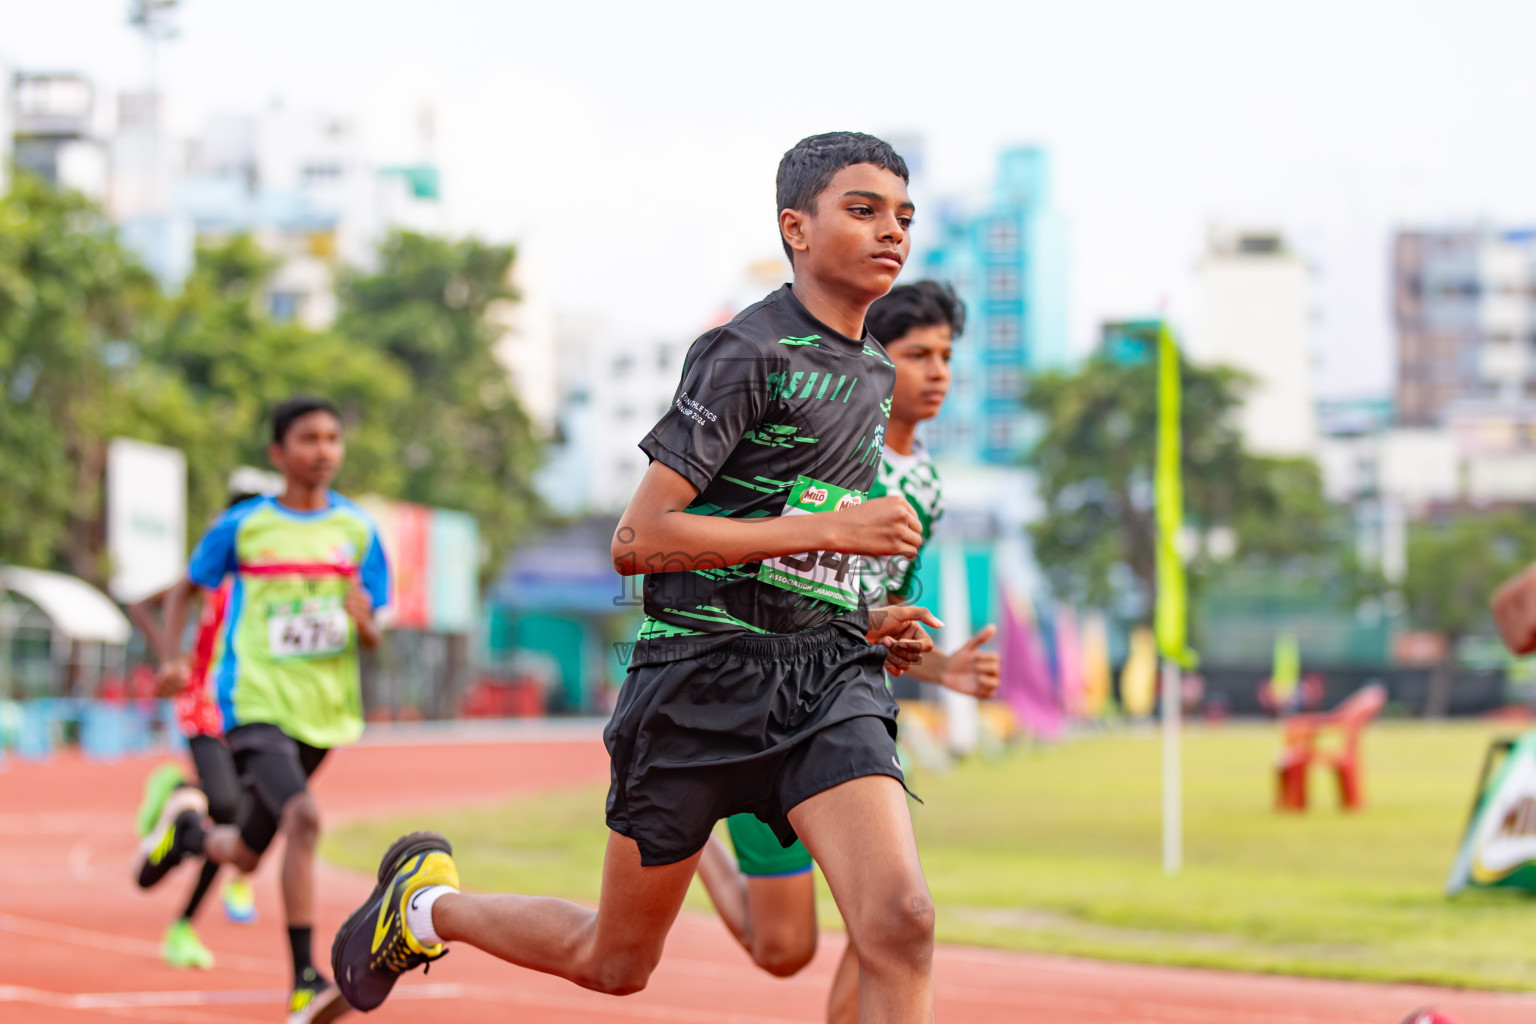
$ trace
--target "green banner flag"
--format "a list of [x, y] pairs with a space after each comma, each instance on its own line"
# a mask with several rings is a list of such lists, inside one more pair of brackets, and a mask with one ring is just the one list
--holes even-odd
[[1188, 669], [1195, 666], [1197, 658], [1187, 645], [1187, 592], [1184, 568], [1178, 548], [1179, 535], [1183, 522], [1181, 447], [1181, 394], [1179, 353], [1170, 330], [1165, 321], [1159, 328], [1158, 351], [1158, 384], [1159, 410], [1155, 475], [1155, 498], [1157, 533], [1156, 552], [1157, 590], [1155, 616], [1155, 630], [1158, 652]]

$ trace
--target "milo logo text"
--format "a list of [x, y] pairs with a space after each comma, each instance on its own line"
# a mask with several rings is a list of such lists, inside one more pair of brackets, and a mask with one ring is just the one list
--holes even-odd
[[835, 509], [839, 511], [857, 506], [861, 504], [862, 500], [861, 496], [854, 494], [845, 494], [839, 501]]
[[1498, 838], [1512, 838], [1536, 835], [1536, 801], [1529, 796], [1524, 796], [1508, 810], [1501, 821], [1497, 834]]
[[828, 497], [828, 491], [824, 488], [814, 488], [808, 487], [802, 493], [800, 500], [802, 504], [818, 506], [824, 504]]

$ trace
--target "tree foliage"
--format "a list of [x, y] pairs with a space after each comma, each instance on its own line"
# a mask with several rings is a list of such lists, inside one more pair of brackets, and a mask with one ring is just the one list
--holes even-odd
[[1495, 588], [1528, 566], [1536, 550], [1536, 519], [1527, 513], [1500, 512], [1488, 514], [1464, 514], [1443, 521], [1416, 524], [1409, 530], [1406, 571], [1399, 590], [1409, 622], [1414, 628], [1441, 633], [1446, 644], [1431, 680], [1425, 715], [1436, 717], [1447, 713], [1461, 641], [1481, 629], [1492, 630], [1489, 603]]
[[498, 560], [537, 508], [529, 481], [537, 460], [537, 445], [492, 349], [496, 336], [486, 317], [492, 303], [515, 300], [506, 283], [514, 254], [511, 248], [401, 234], [387, 240], [376, 271], [344, 277], [346, 312], [331, 331], [317, 331], [270, 318], [261, 299], [276, 263], [248, 238], [234, 238], [199, 248], [194, 270], [178, 296], [161, 295], [152, 277], [120, 246], [100, 211], [88, 201], [18, 174], [0, 205], [0, 471], [9, 499], [0, 506], [0, 561], [66, 570], [99, 583], [107, 577], [102, 491], [107, 443], [120, 435], [178, 447], [189, 466], [189, 527], [195, 534], [225, 501], [225, 479], [236, 464], [266, 465], [269, 409], [295, 392], [319, 393], [338, 403], [347, 424], [348, 455], [337, 488], [463, 509], [476, 516]]
[[[1098, 356], [1074, 372], [1052, 372], [1035, 377], [1026, 388], [1025, 402], [1043, 419], [1043, 432], [1030, 457], [1045, 509], [1031, 528], [1036, 556], [1057, 594], [1070, 600], [1105, 606], [1129, 588], [1138, 598], [1138, 615], [1150, 616], [1156, 589], [1153, 475], [1158, 408], [1155, 364], [1126, 365]], [[1276, 563], [1326, 550], [1329, 520], [1318, 468], [1311, 460], [1262, 457], [1247, 451], [1233, 419], [1250, 381], [1238, 371], [1224, 367], [1203, 368], [1181, 361], [1185, 523], [1196, 542], [1187, 554], [1190, 583], [1194, 589], [1219, 564], [1230, 559]]]
[[32, 565], [55, 564], [92, 578], [100, 578], [100, 519], [107, 436], [124, 395], [115, 368], [143, 336], [158, 301], [152, 277], [119, 245], [99, 209], [79, 196], [57, 194], [25, 175], [17, 175], [10, 192], [0, 199], [0, 478], [6, 482], [6, 500], [0, 503], [0, 557]]
[[530, 481], [537, 464], [538, 446], [529, 421], [513, 393], [506, 369], [495, 359], [497, 334], [493, 321], [498, 306], [517, 299], [509, 281], [516, 249], [471, 239], [452, 240], [405, 232], [393, 235], [382, 248], [377, 269], [348, 275], [340, 288], [344, 311], [337, 328], [405, 369], [413, 386], [391, 410], [395, 429], [407, 440], [401, 452], [399, 493], [408, 499], [474, 511], [494, 567], [498, 565], [540, 509]]

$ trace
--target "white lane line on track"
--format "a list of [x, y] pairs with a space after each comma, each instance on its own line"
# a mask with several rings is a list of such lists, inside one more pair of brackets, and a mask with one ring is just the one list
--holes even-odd
[[[420, 999], [473, 998], [486, 1002], [609, 1014], [617, 1018], [674, 1021], [680, 1024], [804, 1024], [792, 1019], [697, 1010], [670, 1006], [641, 1006], [618, 1000], [594, 1001], [591, 996], [529, 993], [512, 988], [425, 983], [400, 986], [390, 999]], [[121, 993], [68, 995], [14, 986], [0, 986], [0, 1002], [26, 1002], [69, 1009], [113, 1011], [135, 1008], [221, 1005], [207, 997], [217, 992]], [[128, 955], [160, 959], [159, 943], [0, 914], [0, 936], [6, 932]], [[261, 971], [287, 971], [287, 963], [274, 959], [217, 953], [219, 965]], [[715, 977], [728, 972], [709, 962], [681, 959], [668, 964], [684, 973]], [[286, 999], [287, 992], [247, 993], [261, 996], [260, 1002]], [[95, 1005], [84, 1005], [73, 1000], [95, 1000]], [[509, 981], [519, 972], [509, 968]], [[130, 1002], [148, 997], [149, 1002]], [[155, 1002], [161, 996], [168, 1001]]]
[[[800, 1019], [701, 1010], [671, 1005], [638, 1005], [629, 1001], [530, 992], [479, 986], [430, 983], [402, 986], [391, 995], [391, 1001], [419, 1001], [467, 998], [499, 1005], [513, 1004], [530, 1008], [565, 1010], [614, 1017], [623, 1021], [652, 1020], [691, 1024], [804, 1024]], [[288, 994], [285, 990], [225, 990], [63, 994], [16, 986], [0, 987], [0, 1002], [16, 1002], [83, 1011], [112, 1011], [281, 1004]], [[176, 1019], [159, 1014], [159, 1019]]]
[[471, 986], [464, 993], [465, 998], [502, 1005], [513, 1004], [525, 1007], [577, 1011], [590, 1015], [607, 1015], [622, 1021], [651, 1020], [674, 1022], [678, 1024], [805, 1024], [803, 1018], [770, 1017], [660, 1004], [641, 1004], [625, 999], [576, 995], [563, 996], [553, 993], [535, 993], [522, 990]]
[[[67, 994], [17, 986], [0, 986], [0, 1002], [26, 1002], [58, 1008], [85, 1010], [104, 1010], [142, 1008], [197, 1007], [283, 1004], [289, 996], [288, 990], [179, 990], [165, 991]], [[429, 1000], [459, 998], [465, 993], [465, 987], [457, 984], [426, 984], [399, 988], [391, 998], [398, 1000]]]
[[68, 857], [68, 862], [71, 874], [78, 882], [89, 882], [93, 880], [94, 874], [90, 862], [91, 856], [90, 843], [85, 840], [81, 840], [72, 845]]
[[1077, 995], [1050, 992], [970, 994], [964, 991], [946, 991], [944, 995], [946, 1001], [994, 1008], [1011, 1007], [1039, 1014], [1050, 1011], [1100, 1015], [1107, 1021], [1123, 1022], [1132, 1020], [1154, 1022], [1158, 1024], [1359, 1024], [1359, 1013], [1348, 1011], [1311, 1010], [1296, 1012], [1282, 1010], [1210, 1008], [1164, 1002], [1158, 999], [1108, 993], [1099, 996]]
[[[1092, 960], [1028, 951], [1016, 952], [969, 947], [940, 945], [936, 950], [935, 965], [941, 969], [948, 960], [1020, 970], [1096, 976], [1107, 984], [1133, 976], [1152, 979], [1184, 993], [1205, 986], [1218, 992], [1239, 989], [1249, 993], [1256, 987], [1275, 991], [1277, 997], [1294, 996], [1298, 986], [1324, 995], [1330, 990], [1367, 991], [1381, 995], [1426, 998], [1436, 995], [1450, 996], [1474, 994], [1479, 998], [1529, 1005], [1536, 1011], [1536, 995], [1528, 993], [1457, 989], [1398, 982], [1365, 982], [1339, 978], [1226, 971], [1200, 967]], [[966, 986], [975, 992], [978, 986]]]
[[130, 815], [118, 812], [52, 812], [30, 813], [0, 812], [0, 835], [26, 837], [59, 834], [77, 835], [83, 832], [109, 832], [122, 835], [131, 835], [133, 823]]
[[[18, 917], [0, 913], [0, 936], [8, 932], [40, 940], [95, 949], [126, 956], [146, 957], [158, 961], [162, 958], [158, 941], [140, 939]], [[216, 956], [220, 967], [233, 967], [254, 972], [287, 971], [290, 965], [282, 959], [219, 952]]]

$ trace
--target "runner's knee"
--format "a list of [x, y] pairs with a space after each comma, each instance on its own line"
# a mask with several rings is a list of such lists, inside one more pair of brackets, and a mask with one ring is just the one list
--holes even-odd
[[261, 853], [253, 850], [243, 841], [237, 839], [230, 850], [226, 861], [245, 873], [254, 872], [260, 864]]
[[875, 902], [863, 916], [857, 938], [860, 958], [872, 962], [894, 962], [915, 965], [927, 964], [931, 959], [934, 942], [935, 913], [932, 899], [926, 887], [906, 887], [891, 895]]
[[308, 793], [302, 793], [292, 798], [284, 807], [281, 816], [281, 823], [290, 843], [299, 843], [312, 846], [317, 843], [321, 830], [321, 822], [318, 805]]
[[753, 935], [752, 952], [753, 960], [760, 968], [777, 977], [789, 977], [803, 969], [814, 957], [817, 946], [817, 933], [813, 926], [810, 930], [788, 928], [769, 931]]
[[590, 969], [579, 981], [583, 987], [606, 994], [619, 996], [633, 994], [644, 989], [659, 960], [659, 950], [654, 954], [633, 952], [607, 955], [592, 965]]

